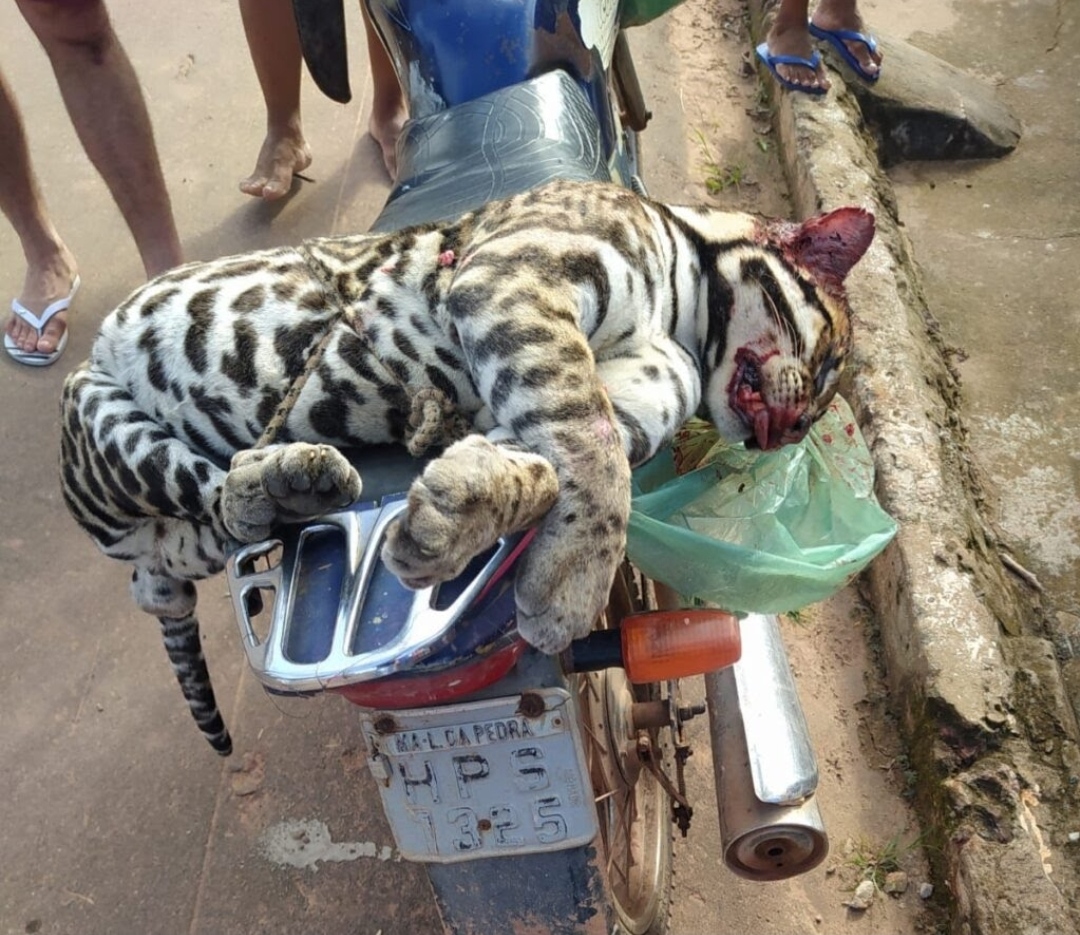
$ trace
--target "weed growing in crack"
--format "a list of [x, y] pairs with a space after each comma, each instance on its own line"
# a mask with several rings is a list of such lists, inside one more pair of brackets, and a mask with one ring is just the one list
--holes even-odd
[[921, 843], [921, 835], [905, 845], [902, 841], [899, 832], [882, 844], [876, 845], [864, 839], [857, 841], [850, 853], [844, 861], [857, 872], [857, 882], [868, 880], [872, 881], [877, 889], [882, 889], [887, 875], [901, 869], [901, 862], [905, 855]]
[[709, 195], [716, 195], [732, 187], [741, 193], [741, 185], [747, 181], [746, 165], [741, 162], [725, 166], [718, 162], [706, 137], [702, 130], [694, 129], [694, 135], [698, 146], [701, 152], [701, 167], [705, 173], [704, 183]]
[[741, 193], [741, 185], [745, 180], [745, 166], [739, 163], [721, 169], [710, 174], [706, 179], [706, 188], [710, 195], [714, 195], [724, 191], [729, 188], [733, 187]]
[[801, 628], [809, 626], [811, 622], [804, 609], [784, 612], [782, 617], [794, 625]]
[[902, 783], [901, 795], [907, 800], [912, 800], [917, 793], [918, 773], [905, 752], [896, 757], [891, 767], [897, 771]]

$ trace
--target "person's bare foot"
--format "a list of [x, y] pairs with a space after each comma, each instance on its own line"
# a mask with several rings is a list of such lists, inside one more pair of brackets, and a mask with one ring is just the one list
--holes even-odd
[[311, 163], [313, 157], [300, 127], [292, 127], [281, 130], [269, 129], [260, 150], [254, 172], [238, 184], [243, 193], [270, 201], [282, 198], [291, 190], [294, 175], [305, 170]]
[[[793, 56], [809, 60], [813, 54], [814, 50], [810, 35], [805, 24], [790, 27], [775, 21], [766, 38], [769, 53], [774, 56], [782, 55]], [[830, 86], [823, 63], [819, 62], [816, 70], [807, 66], [792, 64], [776, 63], [775, 67], [778, 74], [784, 79], [802, 88], [827, 90]]]
[[[73, 255], [63, 246], [49, 261], [28, 265], [23, 288], [16, 301], [33, 314], [40, 316], [51, 303], [69, 296], [77, 275], [77, 267]], [[62, 311], [53, 316], [45, 326], [40, 337], [35, 328], [13, 313], [6, 326], [5, 331], [15, 345], [24, 352], [50, 354], [55, 351], [67, 327], [67, 311]]]
[[[830, 4], [822, 3], [815, 11], [811, 19], [815, 26], [826, 31], [846, 30], [865, 34], [865, 24], [856, 10], [832, 9]], [[867, 76], [876, 76], [880, 71], [882, 60], [880, 48], [873, 51], [863, 42], [855, 41], [844, 41], [844, 45], [856, 59]]]
[[387, 114], [378, 114], [373, 110], [369, 123], [369, 132], [381, 148], [384, 163], [391, 180], [397, 180], [397, 166], [396, 145], [409, 114], [402, 101], [400, 107], [391, 108]]

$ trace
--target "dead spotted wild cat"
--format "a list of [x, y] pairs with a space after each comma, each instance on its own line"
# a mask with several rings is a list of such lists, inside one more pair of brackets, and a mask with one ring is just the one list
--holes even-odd
[[[275, 524], [305, 521], [348, 504], [360, 495], [361, 477], [337, 449], [417, 439], [410, 422], [419, 400], [437, 399], [467, 431], [431, 462], [409, 492], [408, 508], [384, 548], [384, 560], [403, 582], [413, 587], [454, 577], [470, 559], [507, 532], [540, 524], [515, 580], [519, 630], [526, 640], [551, 653], [591, 630], [621, 559], [630, 505], [630, 468], [652, 456], [692, 414], [701, 413], [727, 438], [770, 448], [799, 441], [832, 398], [849, 349], [852, 331], [842, 282], [874, 237], [873, 216], [847, 207], [796, 225], [711, 209], [661, 205], [612, 185], [559, 182], [484, 207], [455, 221], [379, 235], [337, 236], [178, 268], [142, 286], [105, 320], [88, 361], [68, 377], [63, 394], [62, 488], [73, 515], [107, 555], [132, 563], [134, 599], [161, 622], [170, 656], [200, 727], [220, 753], [231, 749], [201, 658], [193, 581], [219, 572], [232, 548], [268, 537]], [[283, 399], [306, 378], [270, 446], [255, 446]]]

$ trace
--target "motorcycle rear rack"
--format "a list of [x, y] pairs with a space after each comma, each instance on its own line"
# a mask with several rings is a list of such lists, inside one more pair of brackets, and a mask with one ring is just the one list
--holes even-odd
[[[261, 683], [269, 689], [289, 693], [310, 693], [378, 679], [413, 667], [444, 647], [461, 615], [516, 556], [522, 545], [521, 536], [500, 538], [477, 570], [475, 562], [457, 582], [461, 589], [445, 606], [438, 606], [439, 585], [409, 592], [395, 580], [378, 558], [389, 527], [408, 507], [404, 498], [381, 504], [361, 503], [308, 524], [286, 527], [278, 537], [242, 547], [227, 559], [226, 573], [233, 606], [249, 663]], [[372, 633], [361, 634], [365, 606], [370, 600], [390, 609], [400, 629], [380, 644], [381, 634], [374, 634], [375, 647], [361, 650], [357, 644], [372, 641]], [[254, 619], [260, 615], [262, 591], [273, 591], [274, 600], [265, 637], [258, 636]], [[327, 558], [327, 536], [337, 540], [334, 552]], [[379, 630], [380, 617], [367, 621], [369, 630]], [[270, 567], [257, 570], [256, 561], [264, 558]], [[318, 579], [329, 572], [329, 581]]]

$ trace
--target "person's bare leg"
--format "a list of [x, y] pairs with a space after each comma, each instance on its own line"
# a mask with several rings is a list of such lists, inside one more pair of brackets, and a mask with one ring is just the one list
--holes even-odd
[[253, 196], [276, 201], [291, 190], [294, 175], [310, 166], [312, 156], [302, 130], [300, 99], [302, 54], [291, 0], [240, 0], [239, 6], [250, 53], [262, 91], [266, 110], [266, 135], [252, 173], [240, 182], [240, 191]]
[[[862, 18], [857, 9], [856, 0], [820, 0], [813, 15], [813, 23], [820, 28], [830, 31], [841, 29], [865, 33], [865, 28]], [[867, 46], [860, 42], [850, 41], [844, 43], [866, 72], [872, 76], [880, 70], [882, 59], [880, 49], [872, 54]]]
[[49, 56], [69, 117], [90, 160], [103, 177], [134, 238], [147, 275], [152, 277], [182, 262], [182, 253], [144, 99], [132, 65], [112, 28], [102, 0], [17, 0], [18, 6]]
[[360, 3], [366, 31], [370, 67], [372, 75], [373, 97], [372, 111], [369, 123], [369, 131], [381, 148], [385, 166], [391, 178], [396, 179], [397, 170], [396, 157], [396, 144], [408, 116], [407, 105], [392, 62], [368, 15], [365, 3]]
[[[786, 55], [809, 59], [814, 50], [808, 28], [809, 0], [782, 0], [765, 40], [771, 55]], [[815, 70], [806, 66], [790, 64], [776, 64], [776, 71], [785, 79], [802, 87], [828, 89], [830, 85], [822, 63]]]
[[[31, 164], [22, 121], [9, 87], [0, 72], [0, 207], [19, 237], [27, 265], [23, 286], [17, 301], [37, 316], [50, 304], [70, 293], [77, 272], [75, 259], [59, 236], [50, 218]], [[35, 329], [13, 313], [4, 330], [15, 344], [25, 352], [53, 353], [66, 326], [66, 311], [55, 315], [46, 326], [40, 340]]]

